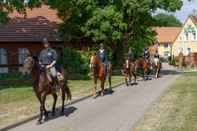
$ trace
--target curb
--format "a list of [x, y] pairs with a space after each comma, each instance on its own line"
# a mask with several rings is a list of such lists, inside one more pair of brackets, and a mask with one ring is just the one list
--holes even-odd
[[[5, 127], [1, 128], [0, 127], [0, 131], [6, 131], [21, 125], [31, 121], [34, 120], [39, 117], [39, 114], [35, 115], [31, 117], [26, 119], [19, 122], [17, 122], [13, 124], [11, 124]], [[89, 98], [93, 95], [90, 94], [85, 96], [84, 96], [78, 99], [74, 100], [71, 102], [65, 105], [66, 106], [72, 105], [76, 103], [80, 102]], [[124, 84], [124, 82], [121, 83], [116, 85], [111, 88], [116, 88]]]

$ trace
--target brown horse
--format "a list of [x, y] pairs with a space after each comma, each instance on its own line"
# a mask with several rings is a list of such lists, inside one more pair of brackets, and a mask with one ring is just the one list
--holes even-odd
[[[134, 77], [134, 84], [136, 84], [136, 76], [137, 78], [135, 68], [135, 62], [128, 60], [130, 59], [125, 59], [125, 63], [123, 65], [123, 72], [122, 72], [125, 77], [125, 82], [128, 87], [130, 82], [131, 85], [131, 78]], [[128, 80], [129, 78], [129, 82], [128, 84]]]
[[96, 53], [93, 53], [93, 54], [90, 59], [90, 67], [93, 74], [94, 87], [93, 88], [93, 96], [95, 99], [97, 95], [96, 94], [96, 90], [98, 78], [99, 79], [101, 83], [100, 87], [101, 85], [101, 94], [103, 97], [105, 89], [105, 87], [104, 89], [106, 79], [108, 75], [109, 86], [111, 90], [111, 83], [112, 67], [110, 63], [108, 67], [110, 69], [107, 69], [107, 71], [105, 66], [100, 60], [97, 56]]
[[[58, 97], [57, 94], [56, 90], [53, 86], [53, 85], [48, 79], [46, 75], [46, 69], [41, 68], [38, 61], [36, 57], [32, 57], [31, 56], [27, 57], [24, 63], [24, 69], [25, 69], [31, 73], [33, 82], [33, 88], [36, 95], [40, 103], [40, 116], [38, 122], [39, 125], [40, 123], [41, 125], [44, 115], [47, 119], [48, 113], [45, 107], [45, 102], [47, 95], [51, 94], [52, 95], [54, 99], [52, 111], [52, 113], [53, 117], [55, 114], [55, 110], [57, 98]], [[71, 92], [68, 86], [67, 85], [67, 80], [63, 77], [60, 82], [59, 80], [59, 86], [61, 90], [62, 96], [62, 106], [61, 110], [63, 114], [64, 110], [64, 106], [65, 98], [65, 94], [67, 94], [67, 99], [70, 100], [71, 100]], [[61, 72], [62, 76], [63, 76], [65, 75], [63, 67], [60, 72]]]
[[144, 81], [145, 80], [149, 80], [149, 76], [148, 78], [150, 72], [150, 68], [151, 66], [150, 61], [143, 58], [140, 58], [135, 61], [136, 68], [135, 66], [136, 70], [137, 71], [142, 70], [143, 72], [142, 71], [143, 75], [142, 73], [143, 76]]

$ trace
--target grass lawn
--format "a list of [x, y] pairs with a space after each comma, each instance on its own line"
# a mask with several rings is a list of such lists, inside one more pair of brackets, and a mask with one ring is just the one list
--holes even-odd
[[[0, 128], [11, 123], [17, 122], [34, 115], [38, 113], [39, 111], [39, 104], [36, 97], [35, 96], [31, 86], [14, 86], [10, 85], [9, 87], [0, 87]], [[87, 95], [85, 94], [90, 94], [92, 90], [93, 82], [92, 80], [73, 80], [69, 81], [69, 86], [71, 89], [73, 97], [77, 97]], [[124, 81], [122, 76], [113, 76], [112, 79], [112, 84], [113, 86], [119, 84]], [[48, 96], [47, 103], [47, 108], [52, 107], [51, 100], [52, 96]], [[60, 104], [61, 100], [58, 100], [58, 105]], [[108, 86], [107, 83], [106, 86]]]
[[161, 97], [160, 101], [153, 106], [145, 115], [143, 119], [138, 123], [134, 129], [134, 131], [197, 131], [197, 73], [185, 73], [183, 76], [179, 77], [169, 90], [167, 92], [164, 96]]

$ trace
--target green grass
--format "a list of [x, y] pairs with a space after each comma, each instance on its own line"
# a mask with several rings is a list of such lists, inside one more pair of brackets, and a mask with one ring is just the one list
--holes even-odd
[[160, 101], [153, 106], [145, 115], [143, 119], [138, 123], [134, 129], [134, 131], [197, 131], [197, 73], [185, 73], [183, 76], [179, 77], [176, 81], [163, 97], [161, 97]]
[[[1, 85], [0, 90], [0, 128], [11, 123], [17, 122], [34, 115], [38, 113], [39, 109], [39, 104], [34, 94], [33, 90], [31, 86], [19, 86], [9, 85], [11, 86], [2, 87]], [[92, 93], [93, 81], [91, 80], [69, 80], [68, 84], [71, 90], [73, 97], [79, 97]], [[113, 76], [112, 79], [112, 84], [113, 86], [119, 84], [124, 81], [122, 76]], [[47, 107], [50, 108], [52, 107], [51, 102], [52, 102], [51, 95], [47, 100]], [[58, 100], [58, 105], [60, 105], [61, 101], [62, 100]], [[100, 89], [99, 87], [96, 89]], [[108, 86], [107, 83], [106, 86]]]

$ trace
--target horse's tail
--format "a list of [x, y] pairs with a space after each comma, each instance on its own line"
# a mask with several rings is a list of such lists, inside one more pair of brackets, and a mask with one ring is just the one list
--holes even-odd
[[67, 84], [66, 82], [65, 87], [65, 92], [67, 96], [67, 100], [71, 100], [72, 98], [71, 90], [70, 89]]
[[69, 89], [67, 79], [64, 84], [65, 85], [64, 89], [65, 87], [65, 91], [67, 98], [67, 100], [71, 100], [72, 98], [72, 96], [70, 88]]

